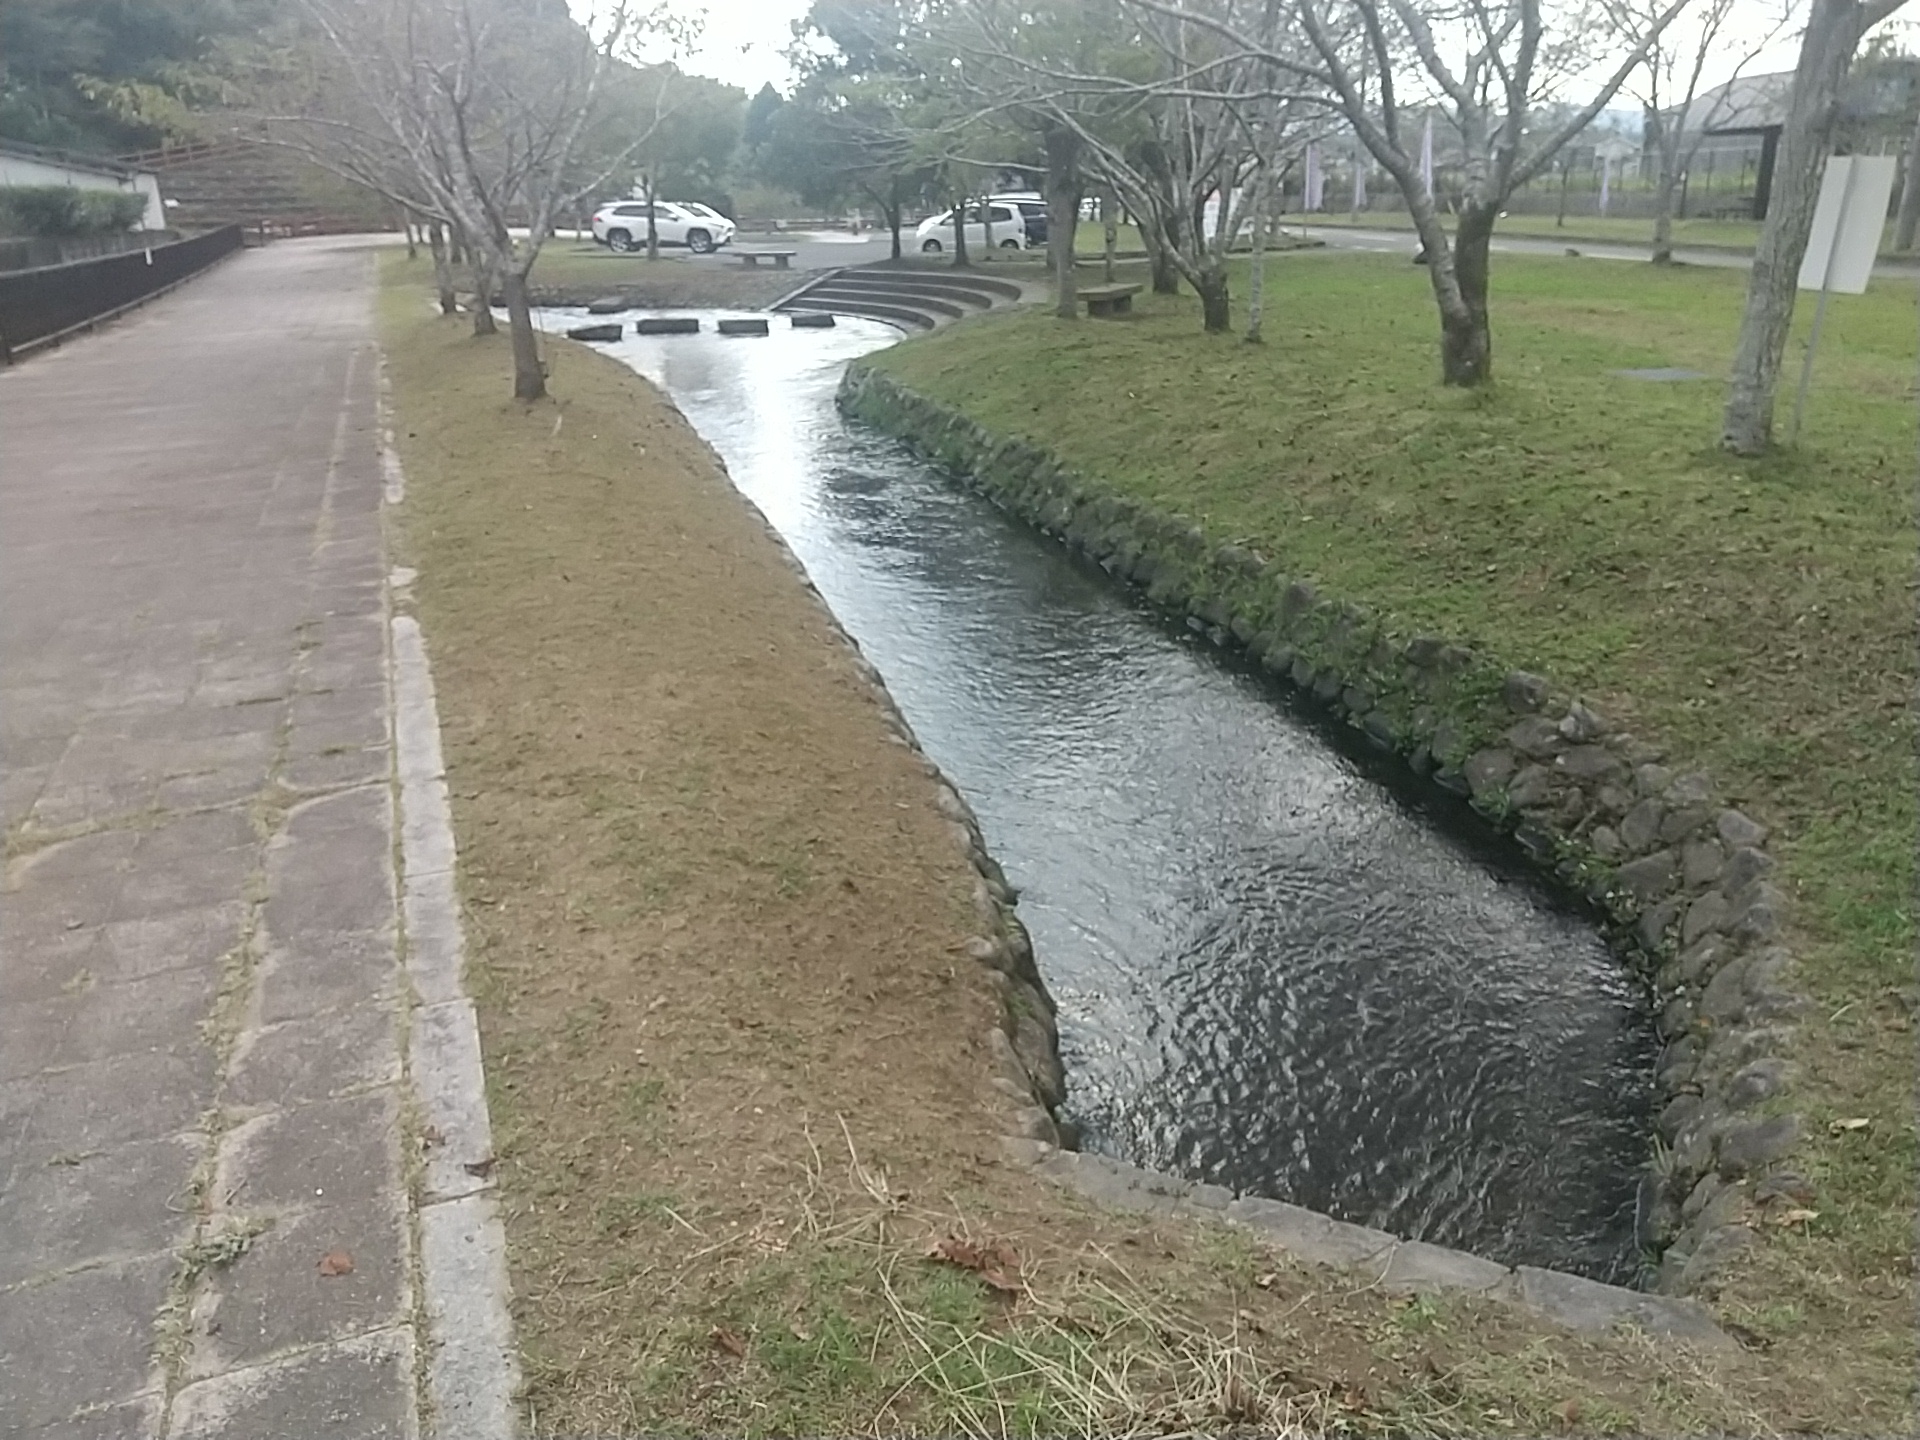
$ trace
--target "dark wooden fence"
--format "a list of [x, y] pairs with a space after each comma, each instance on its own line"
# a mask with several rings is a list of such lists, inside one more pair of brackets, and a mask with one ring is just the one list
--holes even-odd
[[123, 311], [188, 278], [242, 246], [242, 229], [236, 225], [146, 250], [36, 269], [0, 274], [0, 363], [10, 363], [24, 354]]

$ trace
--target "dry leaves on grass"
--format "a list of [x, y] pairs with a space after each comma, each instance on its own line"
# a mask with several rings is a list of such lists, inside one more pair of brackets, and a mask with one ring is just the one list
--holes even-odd
[[709, 1340], [715, 1349], [737, 1359], [745, 1358], [747, 1346], [744, 1338], [734, 1331], [726, 1327], [716, 1326], [710, 1331]]
[[959, 1236], [950, 1235], [930, 1245], [927, 1258], [975, 1272], [987, 1285], [1004, 1294], [1019, 1294], [1024, 1287], [1018, 1254], [1003, 1241], [973, 1242]]

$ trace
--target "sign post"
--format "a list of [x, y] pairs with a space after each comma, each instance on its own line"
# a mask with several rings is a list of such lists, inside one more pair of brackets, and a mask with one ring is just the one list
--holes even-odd
[[1797, 440], [1810, 381], [1813, 358], [1820, 337], [1830, 292], [1861, 294], [1867, 288], [1885, 224], [1897, 163], [1892, 156], [1834, 156], [1828, 160], [1815, 210], [1811, 233], [1798, 277], [1798, 288], [1819, 290], [1787, 441]]

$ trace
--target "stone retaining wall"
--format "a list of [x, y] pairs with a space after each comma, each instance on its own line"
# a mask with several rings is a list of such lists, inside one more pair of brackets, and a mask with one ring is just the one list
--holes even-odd
[[[1797, 1144], [1799, 1118], [1783, 1109], [1790, 1022], [1804, 1002], [1785, 988], [1790, 959], [1778, 942], [1784, 900], [1771, 881], [1765, 827], [1719, 802], [1706, 775], [1680, 770], [1655, 744], [1622, 732], [1577, 698], [1445, 637], [1396, 635], [1365, 611], [1284, 574], [1247, 546], [1212, 543], [1200, 528], [1071, 473], [1042, 449], [996, 434], [859, 363], [848, 370], [838, 397], [844, 411], [900, 437], [1009, 511], [1082, 552], [1225, 647], [1241, 649], [1431, 783], [1466, 799], [1557, 881], [1601, 907], [1616, 951], [1654, 990], [1664, 1048], [1657, 1065], [1658, 1136], [1640, 1185], [1637, 1230], [1656, 1290], [1709, 1296], [1725, 1263], [1754, 1237], [1748, 1221], [1758, 1206], [1805, 1196], [1806, 1181], [1778, 1167]], [[1044, 996], [1023, 932], [1001, 925], [1002, 944], [981, 943], [980, 959], [1006, 972], [1012, 1009], [1019, 1014], [1027, 987]], [[1041, 1071], [1036, 1016], [1018, 1060], [1032, 1077], [1044, 1070], [1047, 1109], [1061, 1098], [1049, 1006]], [[1045, 1139], [1048, 1126], [1033, 1116], [1032, 1133]]]

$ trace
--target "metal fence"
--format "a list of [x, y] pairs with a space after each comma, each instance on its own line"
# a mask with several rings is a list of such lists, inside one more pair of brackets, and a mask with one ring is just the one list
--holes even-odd
[[0, 275], [0, 363], [9, 363], [21, 355], [128, 308], [189, 277], [242, 246], [242, 230], [235, 225], [153, 249]]

